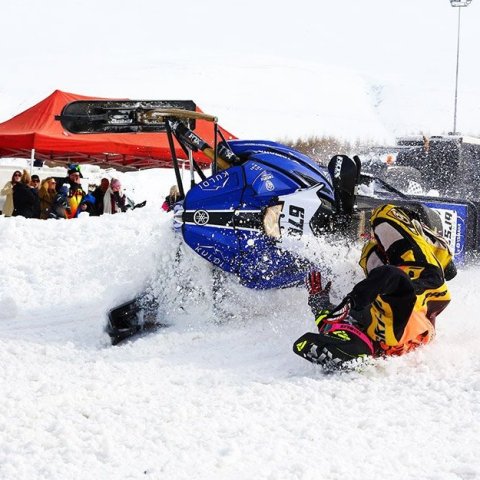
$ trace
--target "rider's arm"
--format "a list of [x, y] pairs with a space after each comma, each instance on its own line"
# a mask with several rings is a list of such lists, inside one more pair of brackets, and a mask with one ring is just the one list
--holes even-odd
[[352, 301], [352, 308], [359, 310], [364, 308], [373, 302], [378, 295], [397, 298], [408, 298], [415, 297], [414, 287], [408, 276], [403, 271], [396, 267], [389, 265], [384, 265], [374, 269], [369, 273], [368, 277], [357, 284], [348, 296]]

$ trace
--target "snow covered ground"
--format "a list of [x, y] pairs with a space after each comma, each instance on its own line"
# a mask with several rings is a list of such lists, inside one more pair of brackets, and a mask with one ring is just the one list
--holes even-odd
[[[170, 228], [170, 215], [160, 211], [161, 198], [173, 180], [170, 170], [123, 174], [123, 184], [135, 188], [136, 199], [148, 199], [147, 207], [120, 215], [64, 221], [40, 221], [0, 217], [0, 386], [0, 479], [35, 479], [82, 478], [121, 479], [335, 479], [366, 478], [465, 480], [480, 478], [480, 362], [477, 321], [480, 268], [463, 269], [451, 284], [453, 303], [438, 320], [438, 337], [433, 344], [402, 358], [378, 361], [357, 373], [328, 375], [293, 354], [291, 343], [313, 325], [303, 289], [263, 292], [246, 290], [229, 277], [225, 282], [225, 294], [218, 309], [212, 309], [211, 272], [207, 263], [186, 250], [180, 264], [173, 266], [178, 241]], [[163, 302], [162, 312], [170, 327], [120, 346], [111, 347], [104, 331], [105, 311], [140, 292], [151, 281]], [[356, 266], [358, 247], [323, 247], [323, 254], [337, 265], [336, 295], [342, 295], [360, 273]]]

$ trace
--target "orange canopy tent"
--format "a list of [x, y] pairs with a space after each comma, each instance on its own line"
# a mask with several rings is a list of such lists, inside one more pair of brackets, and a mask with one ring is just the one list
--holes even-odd
[[[74, 134], [65, 131], [59, 121], [55, 120], [55, 116], [60, 114], [65, 105], [76, 100], [99, 100], [100, 98], [78, 95], [57, 90], [48, 97], [27, 110], [0, 124], [0, 157], [33, 158], [53, 164], [86, 163], [117, 168], [122, 170], [161, 167], [173, 167], [167, 136], [161, 133], [122, 133]], [[203, 120], [197, 120], [195, 132], [209, 144], [214, 146], [214, 132], [213, 125]], [[193, 157], [200, 165], [207, 166], [212, 162], [200, 152], [196, 152]], [[188, 159], [176, 141], [176, 154], [179, 159]], [[227, 140], [235, 137], [223, 128], [217, 127]], [[197, 111], [202, 111], [197, 107]]]

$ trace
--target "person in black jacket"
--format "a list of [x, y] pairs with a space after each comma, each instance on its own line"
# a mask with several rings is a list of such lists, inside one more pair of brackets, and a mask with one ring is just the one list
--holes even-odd
[[26, 218], [40, 218], [40, 200], [36, 191], [30, 187], [31, 179], [30, 174], [25, 170], [24, 170], [20, 181], [13, 187], [13, 199], [14, 207], [13, 216], [22, 216]]
[[97, 186], [92, 195], [95, 199], [95, 208], [91, 215], [102, 215], [104, 212], [104, 197], [109, 187], [109, 181], [106, 177], [101, 179], [101, 185]]

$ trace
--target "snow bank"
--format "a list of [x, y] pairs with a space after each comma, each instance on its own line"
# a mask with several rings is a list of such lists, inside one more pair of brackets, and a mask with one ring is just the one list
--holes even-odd
[[[161, 193], [167, 192], [172, 178], [164, 178], [166, 172], [151, 171], [124, 175], [122, 181], [148, 200], [147, 207], [120, 215], [64, 221], [40, 221], [0, 217], [0, 353], [2, 396], [0, 415], [0, 478], [35, 479], [127, 478], [228, 479], [258, 478], [313, 479], [378, 478], [407, 479], [472, 479], [480, 476], [478, 421], [480, 413], [480, 366], [476, 330], [478, 267], [460, 272], [451, 285], [454, 301], [439, 319], [437, 341], [405, 357], [376, 362], [362, 371], [349, 374], [328, 375], [290, 352], [293, 341], [313, 326], [303, 289], [257, 292], [246, 290], [230, 277], [224, 277], [224, 293], [214, 307], [210, 266], [185, 248], [181, 261], [175, 263], [178, 241], [170, 228], [170, 216], [160, 211]], [[121, 346], [111, 348], [104, 330], [106, 310], [140, 292], [151, 281], [162, 301], [162, 312], [171, 327]], [[339, 297], [357, 279], [357, 247], [316, 245], [307, 247], [336, 267], [335, 295]]]

